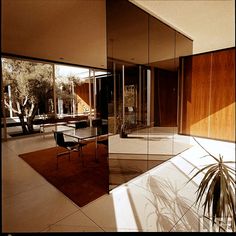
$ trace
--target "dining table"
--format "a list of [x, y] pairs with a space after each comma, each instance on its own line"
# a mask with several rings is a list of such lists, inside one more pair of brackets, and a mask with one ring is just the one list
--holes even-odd
[[108, 135], [107, 129], [105, 129], [102, 127], [84, 127], [86, 128], [81, 128], [77, 129], [67, 130], [63, 131], [64, 135], [70, 137], [77, 139], [80, 144], [80, 142], [82, 143], [86, 141], [95, 141], [95, 160], [98, 161], [98, 155], [97, 151], [98, 145], [97, 141], [99, 137], [105, 137], [107, 138], [109, 134]]

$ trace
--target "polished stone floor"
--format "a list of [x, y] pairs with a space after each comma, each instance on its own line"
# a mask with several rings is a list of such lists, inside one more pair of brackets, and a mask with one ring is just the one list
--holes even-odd
[[[195, 206], [196, 196], [195, 192], [203, 175], [199, 176], [192, 181], [186, 184], [194, 173], [205, 164], [214, 162], [210, 157], [200, 158], [206, 154], [204, 150], [199, 147], [191, 137], [185, 139], [190, 147], [181, 152], [160, 161], [157, 166], [152, 163], [148, 171], [143, 173], [143, 166], [141, 158], [138, 165], [134, 165], [132, 161], [136, 156], [128, 156], [126, 164], [122, 161], [125, 157], [126, 153], [111, 153], [110, 159], [113, 175], [113, 183], [116, 187], [107, 194], [80, 208], [36, 172], [18, 156], [18, 154], [56, 146], [52, 135], [48, 134], [43, 137], [39, 135], [31, 137], [12, 139], [6, 142], [2, 142], [2, 232], [113, 232], [134, 231], [147, 232], [151, 231], [158, 232], [181, 231], [185, 232], [194, 231], [200, 232], [212, 230], [209, 223], [202, 220], [202, 209]], [[198, 141], [212, 153], [216, 155], [222, 154], [225, 160], [235, 160], [235, 144], [207, 139], [196, 138]], [[117, 165], [123, 166], [123, 170], [129, 170], [128, 182], [122, 184], [121, 176], [117, 177]], [[179, 136], [178, 140], [183, 140], [184, 136]], [[142, 173], [136, 176], [140, 169]]]

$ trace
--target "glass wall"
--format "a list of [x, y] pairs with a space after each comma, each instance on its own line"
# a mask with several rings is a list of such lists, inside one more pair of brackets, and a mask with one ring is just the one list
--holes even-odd
[[113, 104], [109, 104], [110, 109], [108, 114], [109, 124], [109, 130], [113, 131], [113, 135], [109, 138], [109, 167], [110, 173], [109, 180], [111, 189], [139, 175], [147, 170], [147, 144], [148, 142], [146, 133], [140, 133], [141, 129], [147, 126], [148, 117], [147, 108], [147, 70], [146, 66], [148, 61], [148, 14], [142, 11], [127, 1], [107, 1], [107, 19], [108, 65], [109, 69], [112, 74], [113, 85], [112, 89], [113, 97]]
[[[4, 139], [27, 134], [40, 133], [40, 124], [45, 123], [62, 121], [67, 118], [83, 119], [84, 118], [92, 119], [98, 116], [96, 113], [96, 100], [102, 101], [99, 97], [96, 97], [95, 91], [101, 91], [101, 82], [106, 76], [107, 72], [93, 69], [55, 64], [49, 64], [12, 58], [2, 58], [2, 99], [1, 116], [2, 136]], [[99, 116], [105, 117], [107, 113], [100, 109]], [[94, 88], [99, 85], [98, 89]], [[100, 107], [105, 107], [100, 104]]]
[[74, 116], [83, 113], [89, 113], [91, 104], [89, 104], [89, 69], [85, 68], [71, 67], [67, 66], [55, 65], [55, 83], [56, 93], [57, 101], [56, 99], [57, 114], [60, 118], [67, 115], [70, 116]]
[[[108, 150], [109, 154], [110, 184], [111, 189], [133, 178], [162, 163], [177, 154], [183, 151], [188, 147], [178, 135], [178, 102], [181, 95], [181, 86], [178, 79], [179, 57], [192, 53], [192, 41], [126, 0], [110, 0], [106, 3], [107, 11], [107, 58], [108, 72], [87, 68], [64, 66], [57, 64], [45, 64], [37, 62], [28, 62], [35, 65], [20, 72], [20, 62], [13, 66], [18, 71], [11, 75], [13, 69], [3, 66], [3, 82], [4, 105], [6, 109], [1, 112], [3, 117], [5, 112], [6, 119], [2, 119], [2, 128], [6, 122], [8, 135], [10, 133], [11, 121], [19, 124], [15, 128], [21, 129], [20, 121], [26, 122], [39, 119], [39, 123], [32, 124], [37, 129], [41, 119], [53, 118], [58, 119], [85, 117], [89, 119], [101, 118], [110, 132]], [[25, 119], [16, 115], [16, 111], [20, 106], [20, 102], [27, 106]], [[13, 101], [13, 94], [19, 97], [25, 94], [18, 103]], [[13, 90], [16, 83], [21, 88], [17, 90], [19, 95]], [[42, 94], [37, 98], [34, 87]], [[27, 102], [29, 98], [28, 92], [33, 98]], [[21, 84], [26, 81], [27, 87]]]
[[[39, 63], [17, 59], [2, 58], [2, 100], [3, 104], [2, 108], [2, 114], [5, 114], [7, 127], [7, 132], [9, 136], [16, 136], [21, 133], [26, 134], [37, 132], [34, 129], [34, 120], [44, 114], [54, 113], [53, 86], [53, 66], [50, 64]], [[3, 116], [2, 118], [2, 129], [3, 127]]]
[[112, 84], [111, 89], [113, 97], [109, 105], [108, 121], [109, 119], [109, 130], [115, 134], [109, 138], [109, 144], [110, 189], [128, 181], [146, 171], [160, 164], [181, 152], [187, 147], [178, 136], [178, 110], [179, 88], [178, 75], [179, 57], [183, 55], [192, 53], [192, 41], [131, 3], [125, 0], [111, 0], [107, 2], [107, 42], [108, 68], [112, 75]]

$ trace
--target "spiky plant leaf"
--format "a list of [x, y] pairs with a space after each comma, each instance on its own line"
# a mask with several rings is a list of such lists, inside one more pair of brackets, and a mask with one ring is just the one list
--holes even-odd
[[206, 173], [201, 182], [197, 191], [198, 192], [197, 197], [197, 199], [196, 204], [199, 200], [199, 204], [200, 203], [203, 196], [204, 196], [204, 192], [205, 192], [207, 188], [210, 183], [210, 181], [213, 177], [215, 174], [216, 168], [217, 168], [216, 166], [212, 166]]
[[[216, 222], [216, 217], [219, 221], [219, 228], [224, 229], [223, 223], [228, 223], [228, 218], [231, 217], [231, 227], [234, 232], [236, 221], [235, 198], [235, 191], [236, 183], [234, 178], [235, 174], [235, 169], [225, 164], [236, 162], [230, 161], [223, 161], [223, 156], [219, 154], [219, 159], [214, 156], [206, 150], [203, 146], [199, 144], [194, 137], [193, 137], [196, 142], [209, 154], [204, 156], [211, 156], [216, 162], [216, 163], [208, 165], [197, 171], [187, 183], [188, 183], [194, 178], [201, 173], [204, 173], [204, 176], [201, 181], [196, 192], [197, 194], [196, 204], [200, 204], [204, 198], [203, 205], [202, 203], [203, 211], [203, 215], [211, 219], [213, 226]], [[191, 172], [195, 169], [194, 168]]]
[[207, 209], [208, 215], [210, 215], [210, 208], [212, 204], [212, 202], [214, 198], [214, 194], [215, 186], [217, 186], [216, 184], [218, 180], [219, 173], [217, 173], [214, 178], [211, 179], [210, 182], [211, 180], [208, 191], [207, 190], [205, 200], [203, 204], [204, 208], [204, 215], [206, 211], [206, 207]]
[[212, 209], [212, 215], [213, 219], [212, 222], [212, 226], [215, 222], [215, 218], [221, 217], [220, 216], [220, 206], [219, 202], [220, 194], [221, 178], [220, 174], [219, 174], [214, 185], [213, 194], [212, 193], [213, 198]]

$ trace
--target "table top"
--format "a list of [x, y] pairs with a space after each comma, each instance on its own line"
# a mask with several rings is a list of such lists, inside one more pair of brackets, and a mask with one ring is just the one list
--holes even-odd
[[71, 130], [65, 131], [63, 132], [65, 135], [79, 139], [86, 139], [108, 134], [105, 130], [100, 127], [85, 127], [87, 128], [82, 128]]
[[73, 124], [82, 123], [88, 122], [88, 120], [74, 120], [66, 122], [69, 124]]

